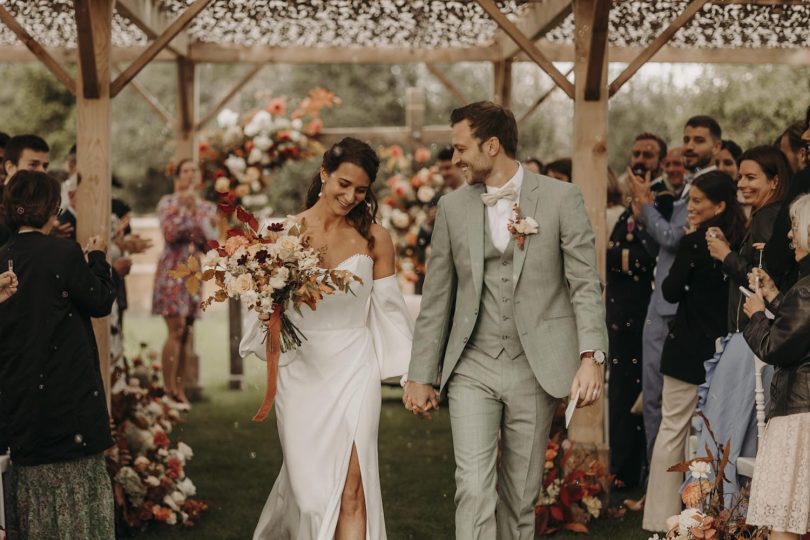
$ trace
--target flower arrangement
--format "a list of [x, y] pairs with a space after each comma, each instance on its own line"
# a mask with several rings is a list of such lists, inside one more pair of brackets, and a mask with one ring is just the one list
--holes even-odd
[[341, 99], [323, 88], [314, 88], [288, 113], [287, 97], [279, 97], [269, 100], [265, 108], [250, 111], [240, 119], [239, 113], [226, 109], [216, 117], [220, 128], [205, 135], [199, 145], [205, 197], [210, 201], [220, 203], [230, 216], [237, 203], [252, 209], [262, 207], [269, 203], [264, 191], [271, 172], [289, 162], [309, 159], [323, 152], [323, 148], [315, 138], [324, 127], [319, 113], [325, 108], [331, 108], [341, 103]]
[[192, 448], [180, 441], [173, 449], [170, 435], [174, 426], [182, 421], [177, 404], [167, 399], [160, 381], [160, 367], [155, 353], [146, 353], [146, 344], [141, 344], [141, 352], [129, 365], [125, 360], [114, 368], [112, 377], [111, 406], [114, 446], [106, 452], [107, 468], [113, 481], [117, 534], [143, 529], [153, 522], [192, 527], [207, 508], [207, 504], [194, 498], [197, 489], [185, 472], [185, 465], [193, 456]]
[[202, 309], [231, 297], [240, 299], [242, 304], [266, 320], [268, 325], [267, 340], [268, 385], [264, 403], [253, 420], [260, 421], [268, 415], [275, 393], [279, 354], [299, 347], [305, 338], [287, 315], [289, 308], [300, 314], [303, 305], [315, 310], [318, 302], [337, 291], [350, 292], [350, 283], [362, 280], [350, 272], [320, 267], [321, 253], [310, 246], [304, 220], [299, 221], [292, 217], [260, 229], [257, 217], [239, 205], [235, 210], [239, 226], [229, 229], [225, 243], [210, 242], [211, 249], [205, 254], [201, 268], [193, 256], [170, 273], [173, 277], [185, 280], [187, 289], [193, 294], [197, 293], [203, 281], [215, 281], [215, 292], [202, 302]]
[[557, 432], [550, 440], [546, 449], [543, 481], [539, 498], [535, 510], [536, 532], [540, 535], [549, 535], [558, 530], [564, 529], [573, 532], [588, 533], [587, 522], [602, 515], [608, 502], [608, 487], [612, 479], [605, 467], [594, 455], [586, 453], [579, 456], [575, 462], [571, 459], [576, 454], [569, 439], [563, 439], [563, 432]]
[[[747, 489], [741, 489], [741, 493], [732, 497], [732, 504], [727, 507], [724, 503], [723, 483], [725, 468], [729, 461], [730, 441], [723, 444], [718, 442], [707, 419], [702, 413], [698, 413], [705, 424], [715, 448], [714, 452], [706, 445], [706, 457], [700, 457], [674, 465], [667, 470], [674, 472], [690, 472], [692, 479], [682, 490], [681, 497], [687, 508], [679, 515], [670, 517], [666, 522], [669, 530], [663, 538], [670, 540], [726, 540], [749, 539], [764, 540], [768, 535], [767, 529], [747, 525], [745, 521], [749, 494]], [[649, 540], [664, 540], [656, 534]]]
[[418, 148], [412, 155], [406, 154], [400, 146], [395, 145], [378, 149], [382, 164], [381, 169], [388, 177], [381, 195], [381, 203], [380, 208], [383, 225], [391, 232], [396, 249], [398, 273], [410, 282], [418, 282], [420, 274], [424, 273], [425, 257], [424, 246], [420, 244], [420, 228], [425, 227], [424, 238], [429, 238], [435, 213], [436, 200], [445, 190], [444, 180], [435, 167], [426, 166], [432, 154], [428, 148]]
[[539, 224], [531, 217], [521, 217], [520, 207], [515, 203], [513, 206], [512, 216], [507, 225], [508, 230], [514, 239], [517, 246], [520, 250], [524, 249], [527, 236], [539, 233]]

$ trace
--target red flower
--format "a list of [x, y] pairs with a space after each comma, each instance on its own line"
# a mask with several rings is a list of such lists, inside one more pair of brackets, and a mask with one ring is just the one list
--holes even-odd
[[166, 433], [158, 429], [153, 436], [154, 441], [155, 445], [159, 448], [168, 448], [170, 444], [169, 438]]
[[167, 463], [168, 467], [168, 471], [166, 473], [167, 476], [174, 479], [179, 479], [182, 475], [183, 469], [182, 462], [176, 458], [170, 458]]

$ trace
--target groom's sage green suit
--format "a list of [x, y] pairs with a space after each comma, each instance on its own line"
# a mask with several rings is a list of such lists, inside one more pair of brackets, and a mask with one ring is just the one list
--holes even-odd
[[456, 464], [456, 539], [534, 539], [534, 507], [541, 485], [545, 448], [557, 398], [568, 395], [583, 350], [607, 350], [605, 315], [596, 263], [593, 234], [578, 187], [524, 170], [518, 203], [523, 217], [533, 217], [539, 225], [538, 232], [527, 236], [523, 250], [512, 239], [503, 252], [494, 247], [486, 207], [482, 201], [483, 185], [467, 185], [439, 199], [419, 317], [416, 323], [408, 380], [420, 383], [437, 383], [449, 400]]

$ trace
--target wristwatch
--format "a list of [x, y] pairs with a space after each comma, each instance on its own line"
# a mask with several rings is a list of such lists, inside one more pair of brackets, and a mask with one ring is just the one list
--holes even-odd
[[596, 350], [588, 354], [586, 352], [586, 357], [590, 357], [596, 365], [601, 366], [605, 364], [606, 358], [605, 352], [600, 350]]

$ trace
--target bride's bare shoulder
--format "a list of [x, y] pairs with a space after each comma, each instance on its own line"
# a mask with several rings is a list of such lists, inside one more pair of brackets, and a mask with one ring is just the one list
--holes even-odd
[[372, 224], [370, 230], [371, 235], [374, 239], [374, 246], [373, 251], [375, 259], [393, 257], [394, 251], [393, 241], [390, 232], [378, 224]]

